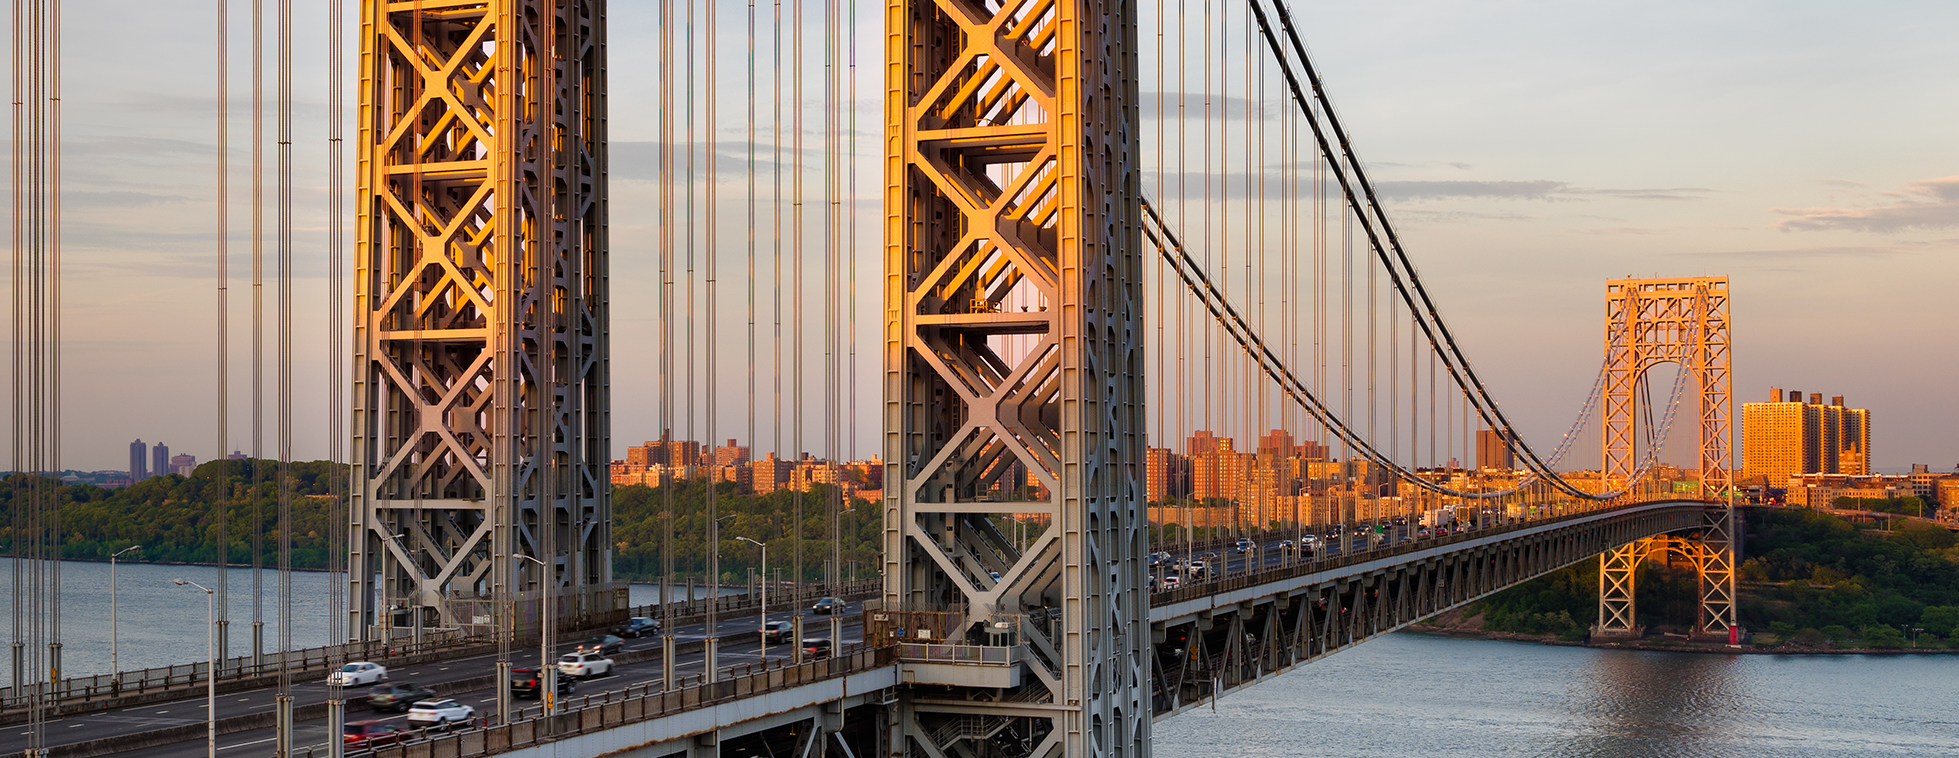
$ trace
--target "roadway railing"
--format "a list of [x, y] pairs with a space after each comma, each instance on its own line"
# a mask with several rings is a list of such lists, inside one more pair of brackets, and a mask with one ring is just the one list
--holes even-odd
[[939, 643], [902, 643], [897, 646], [897, 657], [902, 660], [936, 663], [948, 663], [994, 665], [1011, 665], [1015, 660], [1013, 647]]
[[[464, 635], [454, 630], [426, 630], [420, 642], [409, 639], [358, 641], [281, 653], [269, 652], [257, 657], [247, 655], [223, 659], [219, 665], [221, 687], [229, 688], [276, 677], [283, 666], [295, 675], [322, 675], [346, 661], [366, 660], [391, 665], [406, 665], [451, 655], [490, 650], [496, 643], [492, 634]], [[51, 697], [57, 709], [71, 704], [111, 700], [138, 699], [145, 695], [201, 688], [207, 680], [208, 662], [199, 662], [63, 679], [56, 682]], [[761, 609], [760, 597], [746, 588], [714, 599], [716, 613], [734, 614]], [[574, 632], [604, 629], [631, 616], [662, 617], [662, 605], [657, 603], [617, 610], [598, 626], [570, 630]], [[24, 711], [36, 695], [32, 688], [0, 687], [0, 712]], [[708, 597], [676, 601], [675, 623], [690, 623], [705, 618], [709, 605]], [[882, 590], [878, 579], [843, 582], [835, 590], [845, 599], [868, 597]], [[769, 592], [772, 607], [779, 607], [793, 596]]]
[[[1328, 555], [1324, 549], [1311, 558], [1293, 560], [1270, 566], [1257, 566], [1235, 571], [1220, 571], [1208, 579], [1193, 581], [1173, 589], [1151, 593], [1151, 606], [1162, 606], [1310, 573], [1339, 569], [1348, 566], [1493, 536], [1549, 526], [1621, 510], [1630, 510], [1654, 504], [1654, 502], [1601, 508], [1576, 509], [1553, 516], [1512, 520], [1475, 528], [1452, 530], [1449, 535], [1406, 538], [1396, 544], [1345, 551], [1338, 555]], [[1657, 501], [1704, 507], [1718, 504], [1682, 500], [1678, 501]], [[1348, 542], [1371, 542], [1364, 538], [1356, 538]]]
[[[688, 678], [693, 684], [663, 691], [653, 682], [584, 697], [566, 699], [563, 711], [551, 716], [535, 715], [506, 724], [421, 732], [401, 744], [377, 747], [367, 751], [348, 750], [347, 755], [369, 755], [379, 758], [474, 758], [557, 741], [568, 737], [612, 729], [625, 724], [663, 717], [892, 665], [897, 659], [893, 647], [872, 648], [860, 645], [847, 647], [834, 657], [799, 664], [735, 667], [735, 676], [716, 682], [702, 682], [698, 675]], [[324, 758], [326, 747], [307, 748], [307, 758]]]
[[[231, 657], [220, 662], [221, 681], [262, 679], [276, 676], [283, 668], [296, 674], [323, 673], [348, 660], [370, 660], [394, 663], [421, 660], [478, 645], [480, 640], [458, 634], [432, 632], [420, 642], [397, 640], [392, 645], [385, 641], [364, 641], [317, 647], [283, 653], [267, 653], [255, 660], [252, 656]], [[160, 691], [201, 687], [208, 678], [208, 661], [121, 672], [63, 679], [55, 683], [53, 695], [60, 702], [140, 695]], [[0, 704], [9, 709], [24, 708], [34, 695], [32, 689], [0, 688]]]

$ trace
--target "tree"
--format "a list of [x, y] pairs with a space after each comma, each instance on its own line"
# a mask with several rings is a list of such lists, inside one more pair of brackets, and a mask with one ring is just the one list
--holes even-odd
[[1906, 637], [1897, 629], [1887, 625], [1878, 625], [1866, 628], [1864, 635], [1864, 639], [1867, 646], [1877, 648], [1894, 648], [1904, 646]]
[[1918, 621], [1918, 626], [1927, 632], [1942, 637], [1950, 637], [1959, 626], [1959, 606], [1931, 606], [1924, 609]]

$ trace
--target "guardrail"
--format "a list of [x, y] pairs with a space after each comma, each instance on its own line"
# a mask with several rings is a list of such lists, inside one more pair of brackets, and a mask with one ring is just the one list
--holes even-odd
[[1321, 553], [1312, 558], [1218, 574], [1214, 578], [1189, 582], [1176, 588], [1151, 593], [1151, 606], [1162, 606], [1308, 573], [1336, 569], [1351, 565], [1496, 535], [1519, 532], [1624, 510], [1628, 511], [1666, 502], [1684, 507], [1709, 507], [1717, 504], [1686, 500], [1680, 500], [1576, 510], [1554, 516], [1519, 520], [1454, 531], [1442, 537], [1420, 537], [1334, 556]]
[[[491, 635], [463, 635], [452, 630], [427, 630], [421, 643], [406, 639], [362, 641], [322, 646], [284, 653], [268, 652], [256, 660], [250, 655], [227, 658], [219, 662], [220, 685], [261, 680], [276, 676], [284, 666], [295, 675], [324, 675], [330, 668], [351, 660], [369, 660], [397, 666], [434, 656], [493, 646], [496, 640]], [[52, 699], [57, 707], [73, 703], [128, 698], [169, 691], [201, 688], [208, 677], [208, 662], [198, 662], [65, 679], [55, 682]], [[746, 590], [714, 598], [716, 613], [737, 613], [759, 609], [759, 596]], [[36, 695], [32, 690], [0, 686], [0, 711], [24, 710]], [[709, 598], [676, 601], [675, 622], [689, 622], [705, 617], [709, 606]], [[837, 596], [847, 598], [872, 596], [881, 590], [881, 580], [873, 579], [840, 583]], [[657, 603], [623, 609], [627, 616], [662, 617], [662, 605]], [[770, 592], [771, 607], [780, 607], [787, 597]], [[611, 621], [597, 628], [610, 627]]]
[[898, 659], [934, 663], [982, 664], [987, 665], [1011, 665], [1015, 660], [1013, 647], [934, 643], [902, 643], [896, 646]]
[[[231, 657], [220, 662], [221, 681], [253, 680], [276, 676], [283, 667], [296, 675], [320, 673], [349, 660], [402, 661], [462, 649], [484, 643], [481, 639], [453, 634], [438, 634], [434, 640], [426, 638], [420, 643], [397, 640], [391, 645], [384, 641], [353, 642], [280, 653], [266, 653], [256, 661], [250, 656]], [[139, 695], [152, 692], [201, 686], [208, 678], [209, 662], [196, 662], [124, 672], [63, 679], [55, 683], [54, 698], [58, 701], [88, 700]], [[35, 693], [12, 687], [0, 688], [0, 708], [25, 708]]]
[[[373, 756], [377, 758], [473, 758], [556, 741], [567, 737], [615, 728], [624, 724], [651, 719], [892, 665], [897, 659], [892, 647], [872, 648], [859, 645], [848, 648], [836, 656], [816, 661], [763, 668], [747, 667], [751, 672], [708, 684], [694, 677], [694, 684], [670, 690], [658, 690], [650, 683], [595, 695], [566, 699], [564, 711], [548, 716], [533, 716], [506, 724], [454, 729], [444, 732], [425, 731], [400, 744], [346, 752], [348, 756]], [[306, 748], [306, 758], [323, 758], [326, 747]]]

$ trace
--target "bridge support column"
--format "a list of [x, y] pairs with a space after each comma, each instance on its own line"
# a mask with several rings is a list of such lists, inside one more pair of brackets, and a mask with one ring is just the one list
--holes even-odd
[[1636, 571], [1640, 559], [1649, 549], [1649, 540], [1637, 540], [1599, 554], [1599, 610], [1598, 621], [1592, 631], [1593, 638], [1639, 638], [1644, 628], [1637, 626], [1635, 596]]
[[1704, 525], [1697, 543], [1699, 547], [1694, 556], [1699, 580], [1700, 602], [1697, 632], [1701, 635], [1719, 638], [1724, 637], [1729, 644], [1739, 644], [1741, 632], [1737, 622], [1735, 598], [1735, 566], [1738, 549], [1738, 515], [1735, 508], [1709, 508], [1704, 515]]
[[1741, 631], [1737, 624], [1734, 587], [1737, 544], [1736, 510], [1725, 507], [1706, 508], [1698, 532], [1677, 536], [1662, 535], [1634, 541], [1600, 554], [1599, 619], [1591, 632], [1594, 639], [1639, 638], [1644, 630], [1638, 626], [1635, 599], [1637, 566], [1649, 554], [1672, 552], [1696, 566], [1699, 608], [1693, 636], [1739, 643]]
[[[897, 644], [904, 676], [935, 702], [929, 706], [901, 697], [892, 755], [1004, 758], [1040, 756], [1148, 758], [1150, 721], [1143, 378], [1136, 4], [1125, 0], [997, 0], [989, 2], [887, 0], [885, 227], [884, 595], [868, 621], [867, 640]], [[1031, 543], [1016, 539], [1003, 524], [1043, 524]]]
[[624, 606], [624, 587], [611, 580], [609, 409], [605, 4], [600, 0], [487, 0], [474, 3], [362, 2], [354, 304], [353, 466], [349, 510], [348, 629], [362, 639], [391, 634], [398, 600], [418, 636], [428, 626], [488, 634], [511, 628], [497, 619], [518, 592], [555, 594], [559, 619], [607, 613]]

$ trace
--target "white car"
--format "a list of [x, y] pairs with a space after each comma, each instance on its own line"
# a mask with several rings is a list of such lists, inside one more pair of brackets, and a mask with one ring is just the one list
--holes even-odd
[[561, 656], [557, 664], [559, 671], [563, 675], [581, 679], [588, 679], [610, 673], [614, 664], [612, 660], [597, 652], [577, 652]]
[[421, 701], [413, 705], [407, 715], [407, 720], [412, 723], [421, 724], [444, 724], [468, 722], [476, 716], [472, 707], [452, 699]]
[[358, 686], [374, 684], [389, 679], [386, 668], [373, 662], [359, 661], [348, 663], [338, 670], [329, 674], [327, 684], [338, 684], [342, 686]]
[[1176, 589], [1181, 586], [1181, 579], [1177, 576], [1165, 576], [1161, 581], [1160, 587], [1166, 591]]

